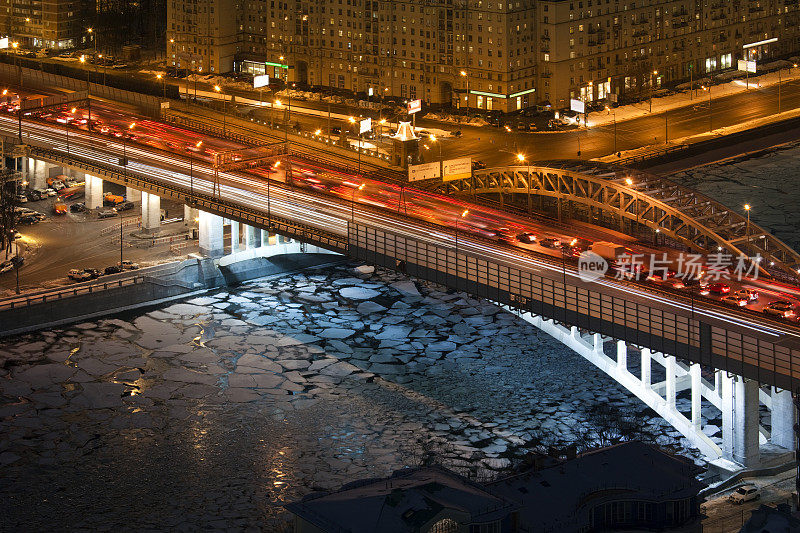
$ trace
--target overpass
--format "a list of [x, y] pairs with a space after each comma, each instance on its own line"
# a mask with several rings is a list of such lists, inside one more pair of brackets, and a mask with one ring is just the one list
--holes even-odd
[[[199, 210], [201, 247], [212, 256], [221, 252], [223, 218], [292, 238], [497, 302], [558, 337], [568, 331], [567, 344], [579, 351], [588, 345], [595, 356], [594, 362], [625, 385], [628, 374], [627, 356], [629, 346], [641, 354], [641, 379], [625, 386], [640, 389], [639, 397], [655, 407], [710, 458], [726, 458], [747, 466], [759, 464], [759, 441], [769, 440], [786, 449], [794, 449], [792, 392], [798, 391], [800, 345], [796, 327], [692, 302], [671, 293], [614, 280], [584, 281], [561, 261], [512, 248], [492, 240], [396, 212], [364, 205], [244, 173], [216, 172], [202, 165], [191, 169], [187, 160], [146, 147], [128, 147], [127, 156], [138, 163], [120, 166], [120, 143], [93, 139], [81, 133], [72, 137], [69, 153], [62, 144], [63, 132], [46, 125], [28, 122], [24, 139], [29, 157], [86, 173], [88, 201], [98, 180], [108, 180], [149, 195], [145, 204], [152, 206], [155, 198], [167, 197]], [[723, 446], [703, 437], [700, 422], [703, 397], [723, 412]], [[692, 402], [691, 419], [676, 410], [676, 397], [682, 390], [690, 390]], [[769, 432], [759, 428], [758, 409], [760, 402], [771, 408], [774, 415]], [[666, 375], [663, 383], [652, 383], [651, 361], [663, 364]], [[0, 118], [0, 132], [13, 136], [17, 123]], [[716, 369], [710, 380], [701, 378], [701, 368]], [[625, 200], [617, 209], [630, 219]], [[615, 353], [612, 365], [605, 352]], [[546, 174], [557, 174], [560, 170], [552, 167]]]

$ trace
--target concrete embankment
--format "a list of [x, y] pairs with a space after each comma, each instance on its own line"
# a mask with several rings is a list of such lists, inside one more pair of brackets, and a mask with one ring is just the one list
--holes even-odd
[[267, 276], [291, 272], [318, 265], [341, 261], [341, 256], [326, 254], [304, 253], [292, 253], [267, 257], [255, 257], [228, 264], [210, 259], [190, 259], [151, 269], [103, 278], [92, 283], [84, 283], [58, 290], [20, 296], [0, 303], [0, 336], [13, 335], [86, 320], [199, 294], [218, 287], [232, 286], [245, 281]]

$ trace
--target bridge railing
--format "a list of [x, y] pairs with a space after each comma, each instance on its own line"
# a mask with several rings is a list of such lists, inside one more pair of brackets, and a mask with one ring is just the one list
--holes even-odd
[[140, 284], [145, 281], [145, 277], [141, 275], [134, 275], [136, 276], [119, 279], [113, 281], [93, 282], [77, 285], [70, 287], [37, 292], [8, 298], [0, 299], [0, 310], [14, 309], [22, 307], [26, 307], [35, 304], [46, 303], [70, 297], [93, 293], [126, 286]]

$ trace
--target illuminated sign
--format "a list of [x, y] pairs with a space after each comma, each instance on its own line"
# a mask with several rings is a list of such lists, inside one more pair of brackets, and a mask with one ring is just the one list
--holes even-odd
[[471, 177], [472, 173], [472, 159], [468, 157], [466, 158], [462, 158], [443, 161], [443, 168], [442, 177], [444, 182], [457, 180]]
[[408, 166], [408, 178], [410, 182], [431, 179], [440, 177], [440, 163], [438, 162], [425, 164]]
[[583, 101], [575, 99], [571, 99], [570, 102], [570, 109], [573, 111], [580, 113], [585, 113], [585, 105]]
[[421, 100], [417, 99], [418, 100], [409, 101], [407, 105], [408, 113], [409, 114], [413, 114], [419, 112], [421, 109]]
[[269, 85], [270, 79], [269, 75], [258, 75], [253, 77], [253, 88], [259, 88], [264, 87]]

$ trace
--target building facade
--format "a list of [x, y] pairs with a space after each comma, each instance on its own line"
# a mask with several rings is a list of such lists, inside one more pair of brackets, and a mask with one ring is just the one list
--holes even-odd
[[242, 0], [235, 5], [219, 0], [168, 0], [167, 17], [168, 56], [172, 66], [200, 66], [207, 72], [225, 72], [233, 69], [280, 78], [303, 85], [341, 89], [372, 98], [421, 99], [429, 105], [512, 111], [539, 104], [568, 107], [570, 98], [601, 101], [610, 95], [643, 94], [654, 88], [691, 79], [701, 79], [735, 66], [742, 57], [763, 62], [800, 51], [800, 4], [795, 0], [429, 0], [422, 2], [399, 0]]
[[39, 48], [64, 49], [85, 45], [92, 38], [87, 33], [87, 15], [91, 14], [93, 3], [85, 0], [0, 0], [0, 24], [4, 36], [8, 36], [10, 41], [17, 41], [22, 47]]

